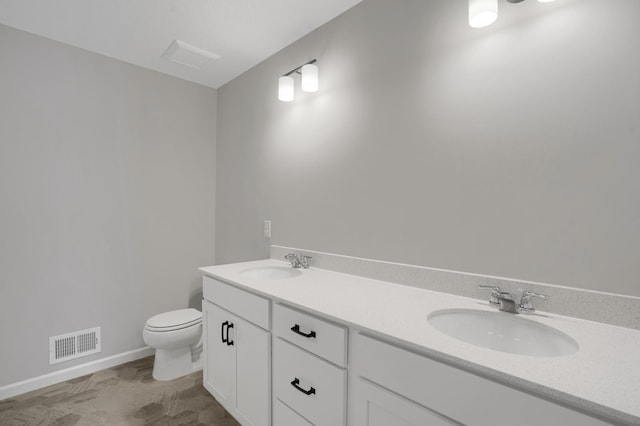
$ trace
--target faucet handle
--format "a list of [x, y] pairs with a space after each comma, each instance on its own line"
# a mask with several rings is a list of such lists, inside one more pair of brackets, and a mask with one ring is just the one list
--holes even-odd
[[298, 257], [295, 253], [289, 253], [283, 257], [290, 262], [292, 267], [295, 268], [299, 268], [301, 265], [301, 263]]
[[530, 313], [536, 312], [531, 300], [532, 296], [533, 297], [545, 300], [551, 299], [549, 295], [538, 293], [526, 290], [523, 290], [519, 306], [521, 312]]
[[304, 269], [308, 269], [310, 267], [311, 261], [313, 258], [313, 257], [305, 255], [301, 255], [300, 262], [301, 264]]
[[496, 286], [486, 285], [478, 285], [478, 288], [483, 289], [489, 290], [492, 292], [489, 301], [490, 304], [495, 306], [499, 306], [500, 304], [499, 297], [501, 293], [501, 291], [500, 287]]

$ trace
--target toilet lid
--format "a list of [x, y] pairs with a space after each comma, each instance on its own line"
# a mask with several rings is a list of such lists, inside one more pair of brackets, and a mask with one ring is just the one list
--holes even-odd
[[147, 321], [146, 325], [148, 328], [161, 329], [165, 329], [179, 327], [184, 327], [202, 322], [202, 313], [196, 309], [188, 308], [189, 309], [184, 309], [167, 312], [153, 316]]

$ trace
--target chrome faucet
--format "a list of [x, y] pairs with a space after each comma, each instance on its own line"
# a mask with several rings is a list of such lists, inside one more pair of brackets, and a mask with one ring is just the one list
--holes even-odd
[[535, 310], [531, 300], [532, 297], [538, 298], [542, 300], [547, 300], [551, 297], [548, 295], [537, 293], [526, 290], [523, 290], [519, 305], [519, 309], [520, 313], [531, 313], [535, 312]]
[[531, 301], [532, 296], [543, 300], [548, 300], [550, 296], [521, 289], [515, 293], [516, 294], [504, 291], [496, 286], [479, 285], [479, 288], [490, 290], [491, 292], [489, 303], [502, 311], [512, 313], [534, 313], [535, 309]]
[[289, 253], [283, 257], [290, 262], [292, 268], [300, 268], [302, 265], [299, 258], [298, 257], [295, 253]]
[[301, 255], [300, 261], [301, 265], [304, 269], [308, 269], [310, 267], [312, 258], [311, 256], [303, 255]]
[[479, 289], [484, 289], [491, 290], [491, 295], [489, 301], [490, 304], [496, 307], [500, 306], [500, 302], [499, 297], [501, 290], [500, 288], [496, 286], [482, 285], [478, 285]]
[[283, 257], [290, 262], [293, 268], [298, 268], [303, 267], [301, 268], [307, 269], [310, 267], [312, 258], [311, 256], [303, 255], [301, 254], [299, 258], [298, 255], [294, 253], [289, 253]]

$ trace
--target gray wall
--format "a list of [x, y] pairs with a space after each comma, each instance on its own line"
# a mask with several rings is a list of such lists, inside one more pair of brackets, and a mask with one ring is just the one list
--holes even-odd
[[[467, 2], [463, 0], [367, 0], [219, 89], [216, 261], [222, 263], [267, 257], [269, 243], [349, 255], [537, 281], [640, 296], [640, 166], [640, 25], [640, 0], [565, 0], [547, 4], [530, 1], [515, 5], [500, 1], [501, 15], [496, 25], [477, 31], [467, 26]], [[322, 88], [315, 94], [300, 94], [292, 104], [276, 100], [278, 76], [311, 58], [318, 58]], [[273, 240], [262, 238], [262, 220], [273, 220]]]
[[[214, 263], [214, 199], [215, 183], [216, 91], [5, 27], [0, 25], [0, 290], [0, 386], [77, 364], [143, 347], [142, 330], [147, 317], [162, 311], [198, 305], [202, 286], [196, 267]], [[48, 366], [48, 336], [101, 325], [103, 353], [52, 367]]]

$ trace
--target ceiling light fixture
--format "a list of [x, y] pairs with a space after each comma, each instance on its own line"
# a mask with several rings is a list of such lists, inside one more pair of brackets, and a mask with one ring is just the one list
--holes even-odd
[[469, 25], [473, 28], [482, 28], [492, 24], [492, 23], [496, 21], [498, 14], [498, 0], [469, 0]]
[[294, 80], [292, 75], [297, 73], [301, 75], [301, 87], [304, 92], [316, 92], [319, 86], [318, 79], [318, 68], [315, 64], [317, 60], [313, 59], [284, 74], [279, 78], [278, 95], [278, 99], [285, 102], [289, 102], [294, 100]]
[[308, 92], [317, 92], [319, 84], [318, 81], [318, 68], [315, 64], [309, 63], [302, 66], [301, 71], [301, 87], [303, 91]]
[[[496, 21], [498, 16], [498, 0], [469, 0], [469, 6], [468, 10], [469, 14], [468, 19], [469, 25], [473, 28], [482, 28], [490, 25]], [[525, 0], [505, 0], [511, 3], [519, 3]], [[555, 0], [538, 0], [538, 2], [547, 3], [554, 1]]]
[[294, 82], [293, 77], [287, 76], [281, 76], [279, 79], [279, 86], [278, 97], [280, 101], [289, 102], [294, 100]]

